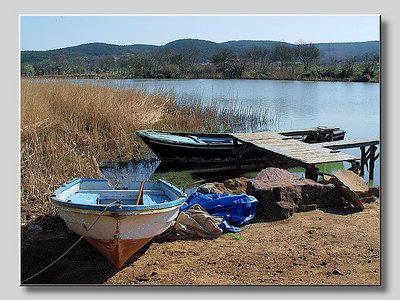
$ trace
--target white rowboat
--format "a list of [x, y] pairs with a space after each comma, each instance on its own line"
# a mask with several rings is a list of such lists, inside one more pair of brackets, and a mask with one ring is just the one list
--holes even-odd
[[[82, 236], [112, 262], [116, 268], [120, 269], [131, 256], [156, 236], [168, 229], [172, 221], [176, 219], [180, 207], [186, 198], [182, 191], [164, 180], [144, 182], [135, 182], [128, 187], [120, 188], [110, 186], [107, 179], [96, 179], [78, 178], [64, 184], [52, 193], [51, 198], [57, 209], [60, 216], [65, 222], [69, 229]], [[140, 203], [135, 202], [140, 199]]]

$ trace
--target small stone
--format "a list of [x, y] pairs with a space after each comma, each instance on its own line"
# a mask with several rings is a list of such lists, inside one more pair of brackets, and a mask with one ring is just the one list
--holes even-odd
[[368, 196], [370, 197], [366, 197], [360, 198], [361, 202], [366, 203], [370, 203], [377, 202], [379, 198], [374, 196]]
[[306, 212], [314, 210], [318, 209], [317, 208], [317, 204], [308, 204], [310, 205], [305, 205], [304, 207], [304, 211]]
[[139, 275], [134, 277], [139, 281], [148, 281], [149, 279], [149, 278], [146, 274], [142, 274], [144, 275]]
[[340, 271], [336, 269], [332, 271], [332, 274], [335, 275], [344, 275], [344, 273], [340, 272]]

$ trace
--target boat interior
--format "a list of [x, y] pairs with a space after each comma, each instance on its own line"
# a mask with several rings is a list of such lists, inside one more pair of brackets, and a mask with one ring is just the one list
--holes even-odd
[[60, 191], [53, 196], [58, 200], [71, 203], [89, 205], [104, 205], [109, 204], [117, 200], [120, 200], [122, 205], [135, 205], [140, 193], [141, 196], [141, 205], [155, 205], [176, 200], [177, 198], [182, 197], [182, 191], [181, 191], [163, 180], [159, 180], [155, 182], [135, 182], [129, 187], [121, 187], [110, 186], [107, 179], [96, 179], [92, 180], [82, 179], [72, 183], [66, 186]]
[[231, 137], [204, 136], [193, 135], [187, 134], [174, 134], [158, 132], [154, 134], [153, 133], [153, 137], [164, 141], [174, 143], [199, 144], [216, 144], [233, 145], [233, 138]]
[[[122, 190], [118, 191], [98, 190], [80, 190], [75, 193], [69, 196], [65, 201], [78, 204], [93, 205], [104, 205], [109, 204], [117, 200], [120, 200], [122, 205], [136, 205], [136, 200], [139, 194], [139, 190]], [[143, 205], [154, 205], [171, 201], [164, 191], [160, 190], [144, 190], [142, 198]]]

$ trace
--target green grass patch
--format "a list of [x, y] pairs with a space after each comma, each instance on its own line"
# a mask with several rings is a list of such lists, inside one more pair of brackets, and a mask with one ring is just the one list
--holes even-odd
[[228, 233], [226, 234], [232, 238], [232, 239], [237, 240], [237, 241], [244, 240], [243, 236], [233, 233]]
[[333, 162], [335, 163], [331, 163], [317, 164], [316, 166], [319, 170], [319, 171], [324, 173], [327, 174], [332, 174], [338, 170], [344, 168], [343, 163], [344, 162]]

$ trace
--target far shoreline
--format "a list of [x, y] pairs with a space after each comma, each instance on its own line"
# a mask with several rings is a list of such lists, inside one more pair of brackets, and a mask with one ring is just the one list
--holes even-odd
[[110, 80], [114, 79], [121, 80], [208, 80], [206, 79], [215, 80], [254, 80], [277, 81], [288, 81], [311, 82], [332, 82], [355, 83], [380, 83], [380, 80], [376, 80], [374, 79], [366, 81], [354, 79], [354, 80], [323, 78], [302, 79], [298, 78], [251, 78], [229, 78], [213, 77], [201, 78], [179, 77], [174, 78], [156, 77], [145, 78], [143, 77], [131, 77], [117, 76], [110, 74], [78, 74], [72, 75], [47, 75], [25, 76], [21, 76], [20, 79], [87, 79]]

